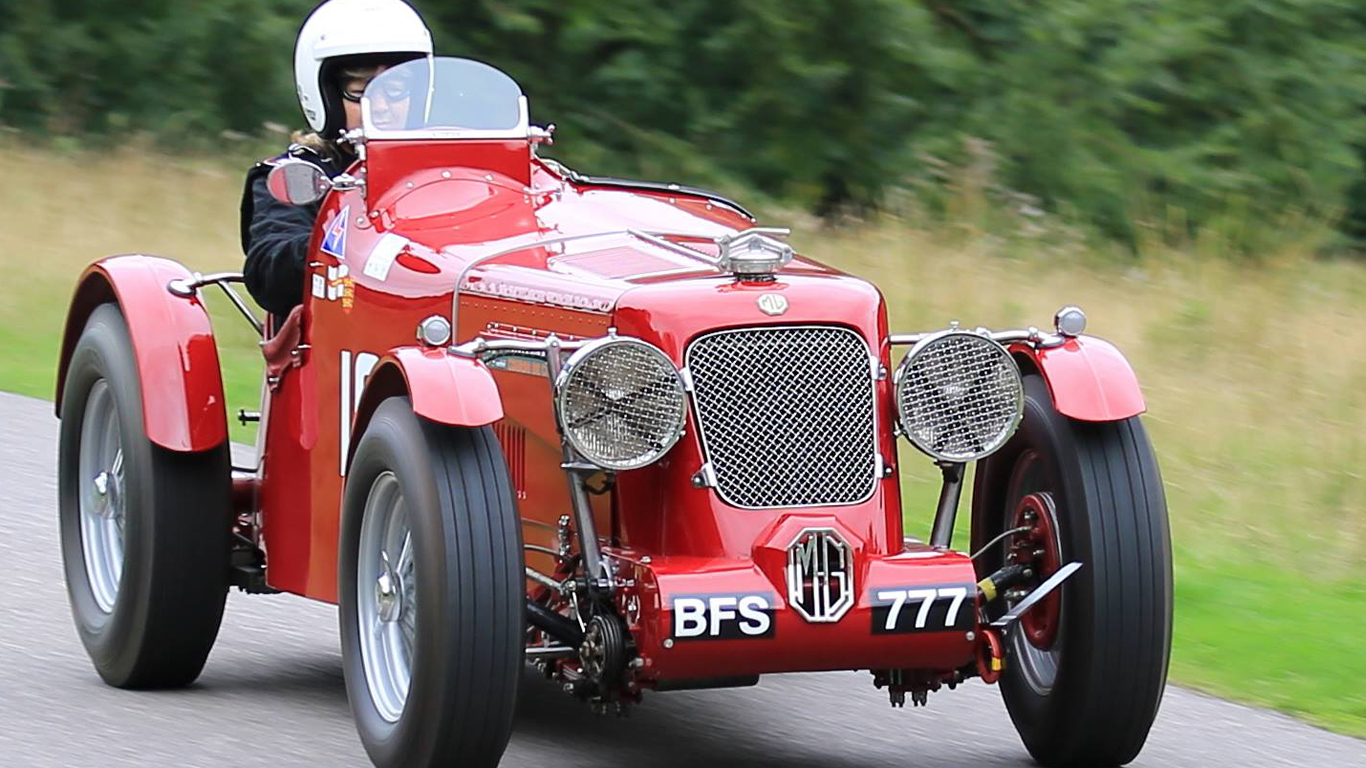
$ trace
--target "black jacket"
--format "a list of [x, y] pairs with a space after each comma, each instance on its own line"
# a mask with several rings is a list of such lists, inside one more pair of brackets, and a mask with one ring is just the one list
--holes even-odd
[[246, 258], [244, 273], [246, 289], [260, 306], [281, 317], [302, 302], [309, 245], [321, 201], [306, 205], [294, 205], [277, 201], [267, 190], [266, 178], [275, 161], [286, 156], [296, 157], [315, 163], [331, 178], [342, 172], [335, 164], [296, 144], [286, 154], [259, 163], [248, 172], [241, 203], [241, 241]]

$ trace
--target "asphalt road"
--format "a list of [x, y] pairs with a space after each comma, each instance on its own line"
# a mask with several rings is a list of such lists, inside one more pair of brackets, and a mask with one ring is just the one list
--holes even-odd
[[[347, 766], [369, 765], [351, 724], [343, 683], [334, 608], [289, 596], [231, 595], [219, 640], [198, 683], [184, 691], [127, 693], [104, 686], [90, 666], [73, 628], [62, 578], [57, 534], [55, 477], [56, 423], [50, 403], [0, 393], [0, 630], [0, 766]], [[931, 695], [928, 708], [893, 710], [865, 673], [769, 675], [756, 688], [652, 695], [626, 719], [595, 716], [548, 684], [528, 678], [504, 766], [577, 766], [734, 767], [811, 764], [831, 768], [875, 766], [1031, 766], [995, 690], [977, 682]], [[1282, 716], [1170, 687], [1147, 746], [1134, 766], [1366, 766], [1366, 741], [1335, 735]]]

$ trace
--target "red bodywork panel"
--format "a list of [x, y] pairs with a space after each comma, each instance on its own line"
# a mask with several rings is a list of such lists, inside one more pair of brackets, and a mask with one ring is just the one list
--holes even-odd
[[191, 273], [177, 262], [152, 256], [130, 255], [106, 258], [89, 266], [79, 279], [68, 314], [62, 342], [55, 400], [60, 407], [69, 358], [91, 312], [101, 303], [117, 302], [128, 326], [141, 383], [145, 432], [153, 443], [174, 451], [202, 451], [217, 447], [227, 439], [226, 411], [218, 356], [210, 319], [200, 298], [182, 298], [169, 293], [166, 286], [172, 279], [190, 279]]
[[1126, 358], [1109, 342], [1088, 335], [1069, 339], [1061, 346], [1037, 350], [1025, 344], [1011, 345], [1011, 352], [1027, 357], [1041, 373], [1046, 381], [1056, 409], [1064, 415], [1078, 420], [1098, 422], [1122, 420], [1143, 413], [1147, 408], [1135, 374]]

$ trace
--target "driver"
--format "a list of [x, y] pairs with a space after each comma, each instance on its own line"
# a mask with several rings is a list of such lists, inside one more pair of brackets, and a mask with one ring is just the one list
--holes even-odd
[[[257, 164], [248, 172], [241, 207], [241, 239], [246, 258], [244, 273], [247, 290], [261, 307], [282, 317], [301, 303], [308, 249], [320, 203], [298, 206], [279, 202], [268, 192], [265, 179], [274, 162], [288, 155], [315, 163], [330, 177], [340, 174], [356, 159], [351, 143], [340, 140], [343, 132], [361, 126], [360, 101], [370, 80], [389, 67], [433, 52], [431, 34], [419, 15], [404, 0], [328, 0], [313, 11], [299, 32], [295, 52], [296, 91], [313, 133], [296, 133], [286, 153]], [[407, 99], [397, 81], [372, 94], [372, 117], [378, 127], [402, 125], [406, 119]]]

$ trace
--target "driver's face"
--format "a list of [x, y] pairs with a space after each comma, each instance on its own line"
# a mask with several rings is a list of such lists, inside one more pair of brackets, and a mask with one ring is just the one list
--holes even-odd
[[[376, 128], [393, 130], [405, 127], [407, 121], [410, 98], [406, 80], [391, 76], [370, 94], [371, 121]], [[352, 78], [343, 83], [344, 93], [356, 96], [362, 95], [372, 79], [387, 70], [388, 66], [379, 66], [370, 77]], [[348, 130], [361, 127], [361, 105], [359, 99], [345, 98], [343, 102], [345, 110], [346, 126]], [[401, 72], [396, 75], [406, 74]]]

